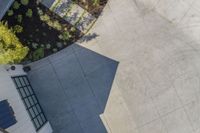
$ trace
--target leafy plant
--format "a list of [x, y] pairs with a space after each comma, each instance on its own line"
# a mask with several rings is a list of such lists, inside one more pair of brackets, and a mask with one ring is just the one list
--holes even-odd
[[28, 9], [26, 13], [26, 16], [30, 18], [32, 17], [33, 13], [32, 9]]
[[38, 7], [37, 10], [39, 16], [40, 14], [40, 16], [44, 14], [42, 10]]
[[77, 31], [76, 30], [76, 28], [75, 27], [71, 27], [70, 31], [73, 32]]
[[17, 20], [20, 24], [22, 21], [23, 17], [20, 13], [17, 17]]
[[71, 36], [69, 32], [64, 32], [58, 36], [58, 38], [64, 41], [65, 41], [69, 40]]
[[98, 6], [100, 2], [100, 0], [92, 0], [94, 6]]
[[33, 56], [32, 56], [34, 61], [38, 60], [44, 57], [44, 48], [39, 48], [33, 52]]
[[25, 6], [29, 4], [29, 0], [22, 0], [20, 1], [22, 5], [26, 5]]
[[14, 33], [21, 33], [23, 31], [23, 27], [19, 25], [15, 25], [13, 28]]
[[28, 52], [28, 48], [23, 46], [19, 40], [14, 33], [13, 30], [9, 29], [7, 23], [3, 22], [0, 22], [0, 64], [7, 64], [20, 63], [21, 60], [26, 56]]
[[8, 10], [7, 14], [9, 15], [7, 16], [12, 16], [14, 14], [13, 10]]
[[62, 27], [60, 23], [56, 20], [55, 22], [54, 20], [52, 27], [60, 31], [61, 29], [62, 31]]
[[13, 5], [13, 9], [17, 9], [15, 10], [19, 9], [19, 8], [21, 4], [19, 2], [15, 1]]
[[39, 44], [35, 43], [32, 43], [32, 47], [35, 49], [37, 49], [37, 48]]
[[51, 20], [49, 15], [47, 14], [42, 14], [44, 15], [40, 15], [40, 20], [47, 24], [48, 26], [53, 28], [59, 31], [60, 31], [64, 28], [63, 27], [59, 22], [58, 20]]
[[53, 48], [52, 50], [53, 52], [57, 52], [59, 50], [57, 48]]
[[44, 15], [40, 15], [40, 19], [45, 22], [49, 21], [50, 19], [49, 15], [45, 14]]
[[46, 46], [47, 49], [50, 49], [51, 47], [50, 43], [49, 45], [48, 43]]

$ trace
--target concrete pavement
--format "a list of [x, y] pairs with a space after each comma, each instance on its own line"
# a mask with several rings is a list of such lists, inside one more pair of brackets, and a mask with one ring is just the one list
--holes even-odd
[[91, 42], [79, 44], [101, 54], [120, 62], [118, 68], [110, 95], [107, 102], [107, 105], [103, 114], [111, 133], [195, 133], [199, 133], [200, 118], [198, 115], [200, 111], [200, 107], [199, 98], [200, 94], [199, 77], [200, 68], [199, 37], [199, 22], [200, 18], [199, 13], [200, 2], [197, 0], [188, 1], [182, 0], [168, 1], [170, 0], [110, 0], [102, 15], [98, 20], [95, 26], [91, 32], [95, 33], [100, 36]]
[[[200, 37], [200, 30], [199, 26], [200, 18], [199, 12], [200, 2], [197, 0], [185, 1], [187, 0], [109, 0], [103, 12], [90, 33], [96, 33], [98, 37], [88, 42], [78, 43], [82, 46], [119, 63], [116, 73], [108, 70], [104, 72], [115, 76], [111, 78], [112, 86], [109, 90], [109, 95], [106, 99], [106, 103], [100, 115], [101, 120], [107, 132], [112, 133], [199, 133], [200, 129], [200, 118], [199, 114], [200, 110], [200, 79], [199, 75], [200, 69], [200, 52], [199, 54], [200, 45], [199, 41]], [[89, 133], [90, 128], [95, 127], [95, 124], [87, 126], [81, 126], [85, 132]], [[32, 74], [38, 72], [38, 76], [35, 76], [35, 80], [40, 77], [40, 66]], [[98, 81], [99, 77], [94, 75], [88, 82], [94, 80]], [[67, 67], [65, 75], [74, 75], [71, 71], [67, 72]], [[103, 126], [95, 131], [102, 133]], [[89, 72], [88, 64], [85, 64], [84, 66]], [[98, 88], [97, 82], [92, 88]], [[85, 119], [85, 122], [91, 122], [91, 119]], [[45, 61], [42, 61], [38, 64], [45, 64]], [[72, 85], [71, 81], [65, 85]], [[38, 95], [42, 96], [39, 90]], [[93, 65], [98, 67], [98, 63]], [[107, 82], [103, 80], [101, 84]], [[97, 125], [101, 125], [98, 120]], [[57, 56], [55, 61], [59, 60]]]

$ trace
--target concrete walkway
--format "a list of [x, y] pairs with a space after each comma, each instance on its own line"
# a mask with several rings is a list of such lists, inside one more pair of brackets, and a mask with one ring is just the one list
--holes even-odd
[[[118, 68], [116, 73], [111, 71], [106, 71], [106, 73], [114, 73], [115, 77], [111, 87], [109, 93], [106, 103], [104, 110], [100, 116], [104, 126], [109, 133], [200, 133], [200, 100], [200, 78], [199, 74], [200, 70], [200, 42], [200, 26], [199, 28], [200, 19], [199, 10], [200, 4], [200, 0], [192, 0], [188, 1], [184, 0], [109, 0], [102, 15], [98, 20], [94, 27], [90, 32], [100, 36], [86, 43], [81, 43], [80, 45], [100, 54], [119, 62]], [[40, 68], [35, 68], [32, 74], [32, 82], [38, 80], [42, 80], [40, 75], [49, 65], [42, 61], [45, 67], [40, 72]], [[80, 126], [87, 133], [91, 133], [86, 129], [90, 130], [94, 127], [99, 127], [100, 123], [94, 124], [91, 119], [85, 119], [84, 123], [93, 123], [93, 125], [85, 126]], [[47, 82], [50, 83], [55, 80], [48, 71], [45, 76], [53, 79]], [[87, 81], [98, 80], [99, 75], [104, 75], [103, 72]], [[102, 126], [94, 133], [101, 133], [105, 132]], [[66, 68], [66, 76], [73, 73]], [[96, 84], [90, 88], [98, 88], [99, 84]], [[75, 86], [72, 81], [66, 85]], [[69, 60], [66, 66], [72, 64]], [[82, 65], [89, 70], [88, 65]], [[42, 96], [40, 93], [42, 90], [37, 93]], [[106, 83], [106, 81], [102, 81], [102, 83]], [[85, 55], [80, 53], [80, 56]], [[44, 96], [49, 94], [42, 94]], [[75, 126], [69, 126], [72, 128]], [[95, 63], [93, 66], [96, 67]], [[87, 79], [87, 77], [82, 78]]]

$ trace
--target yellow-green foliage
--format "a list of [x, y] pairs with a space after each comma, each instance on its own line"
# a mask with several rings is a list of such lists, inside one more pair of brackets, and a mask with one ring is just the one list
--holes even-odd
[[40, 15], [40, 19], [44, 22], [49, 26], [59, 31], [61, 31], [63, 27], [62, 26], [59, 22], [60, 21], [55, 20], [51, 20], [49, 15], [47, 14], [42, 14], [44, 15]]
[[6, 23], [0, 22], [0, 64], [9, 64], [18, 63], [26, 56], [28, 52], [28, 48], [23, 46], [20, 42], [19, 40], [11, 29], [9, 29]]
[[19, 25], [15, 25], [13, 28], [13, 32], [15, 33], [19, 33], [23, 32], [23, 27]]

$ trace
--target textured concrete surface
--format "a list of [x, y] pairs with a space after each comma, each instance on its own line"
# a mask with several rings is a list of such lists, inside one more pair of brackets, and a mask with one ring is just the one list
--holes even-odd
[[100, 116], [104, 111], [110, 92], [111, 88], [115, 75], [116, 70], [118, 65], [118, 62], [98, 54], [94, 52], [79, 46], [75, 44], [62, 51], [45, 59], [35, 63], [31, 64], [32, 71], [28, 74], [30, 80], [43, 108], [48, 120], [49, 120], [55, 133], [107, 133], [106, 129], [103, 123], [100, 118]]
[[[100, 117], [108, 133], [200, 133], [200, 100], [200, 81], [199, 77], [200, 67], [200, 42], [200, 30], [199, 26], [200, 20], [199, 10], [200, 4], [199, 0], [114, 0], [110, 0], [94, 27], [90, 32], [98, 34], [98, 37], [88, 42], [78, 44], [100, 54], [119, 62], [118, 68], [115, 74], [114, 80], [109, 92], [109, 96], [106, 100], [104, 110]], [[81, 126], [86, 131], [96, 127], [92, 119], [85, 119], [84, 122], [91, 123]], [[65, 75], [70, 76], [69, 80], [65, 80], [65, 85], [73, 86], [74, 83], [69, 81], [73, 76], [73, 71], [69, 71], [67, 66]], [[94, 75], [91, 79], [83, 78], [90, 81], [100, 78]], [[91, 84], [91, 88], [98, 88], [100, 84]], [[83, 65], [88, 72], [92, 69], [86, 65]], [[51, 74], [45, 76], [55, 81], [54, 77], [48, 76]], [[45, 61], [40, 62], [49, 68]], [[60, 61], [57, 56], [55, 56], [55, 61]], [[40, 78], [41, 71], [35, 78]], [[100, 126], [99, 119], [94, 118]], [[81, 115], [77, 115], [79, 119], [83, 119]], [[50, 87], [52, 87], [51, 82], [47, 81]], [[103, 127], [97, 129], [100, 133]], [[71, 63], [74, 60], [70, 60], [66, 65]], [[103, 79], [101, 83], [107, 83]], [[71, 128], [77, 127], [74, 124]], [[69, 117], [73, 116], [69, 112]], [[92, 66], [96, 67], [95, 62]], [[105, 75], [101, 73], [98, 75]], [[81, 87], [85, 88], [83, 84]]]

